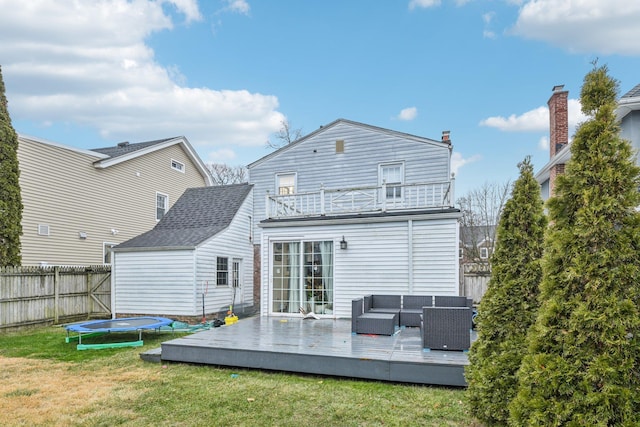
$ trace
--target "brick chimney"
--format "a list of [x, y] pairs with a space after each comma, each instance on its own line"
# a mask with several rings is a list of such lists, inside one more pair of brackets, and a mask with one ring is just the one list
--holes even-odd
[[[568, 144], [568, 91], [563, 91], [564, 85], [558, 85], [553, 87], [553, 92], [548, 102], [550, 121], [550, 158], [552, 158], [564, 147]], [[556, 163], [550, 168], [549, 187], [549, 196], [555, 195], [555, 183], [557, 176], [563, 174], [565, 169], [565, 164]]]
[[450, 131], [448, 130], [444, 130], [446, 131], [442, 131], [442, 142], [445, 142], [450, 144]]
[[552, 88], [553, 93], [548, 102], [550, 122], [550, 158], [554, 157], [556, 153], [560, 151], [568, 142], [568, 91], [563, 91], [564, 85], [557, 85]]

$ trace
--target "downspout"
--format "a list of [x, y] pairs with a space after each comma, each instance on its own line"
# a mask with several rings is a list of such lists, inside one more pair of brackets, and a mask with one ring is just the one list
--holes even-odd
[[413, 220], [408, 220], [408, 281], [408, 293], [413, 295], [414, 281], [414, 277], [413, 242]]

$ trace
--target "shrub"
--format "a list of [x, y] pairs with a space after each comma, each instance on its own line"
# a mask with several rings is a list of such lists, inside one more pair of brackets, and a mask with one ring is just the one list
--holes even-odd
[[578, 128], [571, 147], [572, 157], [566, 166], [566, 173], [558, 178], [555, 197], [548, 202], [551, 225], [545, 244], [540, 311], [528, 338], [528, 349], [518, 376], [518, 392], [510, 407], [511, 425], [640, 425], [640, 317], [638, 309], [638, 287], [640, 283], [640, 220], [635, 208], [640, 202], [638, 190], [640, 169], [635, 165], [630, 144], [619, 137], [619, 129], [615, 113], [618, 83], [608, 75], [607, 67], [596, 67], [586, 75], [581, 92], [582, 109], [590, 118]]

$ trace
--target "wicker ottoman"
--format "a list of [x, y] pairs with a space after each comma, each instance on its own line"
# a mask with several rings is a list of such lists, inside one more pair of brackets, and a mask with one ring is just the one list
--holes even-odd
[[392, 335], [395, 333], [396, 327], [398, 324], [398, 313], [373, 313], [369, 312], [360, 315], [356, 319], [356, 333], [363, 334]]

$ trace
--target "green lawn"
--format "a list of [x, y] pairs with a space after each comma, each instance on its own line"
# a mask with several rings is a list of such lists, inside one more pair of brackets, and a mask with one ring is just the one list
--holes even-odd
[[65, 343], [65, 330], [60, 327], [48, 327], [20, 333], [0, 333], [0, 412], [9, 416], [9, 425], [152, 426], [209, 426], [224, 425], [247, 426], [376, 426], [380, 425], [469, 426], [478, 425], [469, 414], [464, 390], [290, 374], [178, 364], [155, 364], [141, 361], [139, 353], [177, 335], [147, 333], [143, 335], [145, 347], [78, 351], [73, 343]]

